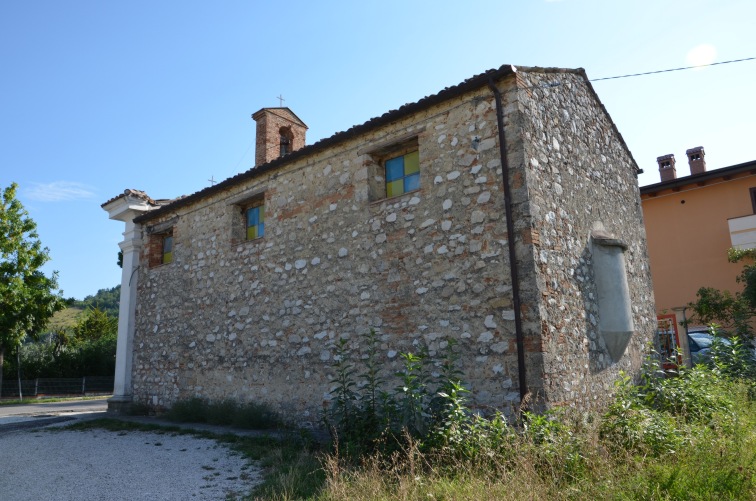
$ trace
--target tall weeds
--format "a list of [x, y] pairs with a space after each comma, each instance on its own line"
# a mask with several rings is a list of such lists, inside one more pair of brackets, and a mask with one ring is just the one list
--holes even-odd
[[[625, 375], [616, 383], [616, 397], [602, 416], [579, 416], [567, 409], [540, 413], [523, 412], [513, 423], [503, 415], [479, 416], [468, 404], [469, 389], [463, 382], [453, 345], [436, 361], [423, 353], [402, 355], [403, 369], [395, 374], [398, 383], [386, 391], [386, 384], [376, 373], [367, 384], [369, 370], [355, 371], [361, 378], [348, 386], [356, 391], [348, 393], [335, 381], [334, 395], [350, 395], [354, 423], [378, 424], [370, 440], [337, 426], [343, 405], [337, 399], [326, 420], [333, 425], [339, 446], [322, 459], [327, 478], [322, 497], [326, 499], [674, 499], [756, 498], [756, 408], [748, 390], [754, 386], [753, 360], [734, 342], [730, 353], [714, 350], [709, 365], [667, 374], [658, 370], [658, 362], [649, 359], [637, 384]], [[373, 368], [376, 351], [367, 350], [364, 365]], [[428, 367], [436, 368], [439, 376], [433, 377]]]

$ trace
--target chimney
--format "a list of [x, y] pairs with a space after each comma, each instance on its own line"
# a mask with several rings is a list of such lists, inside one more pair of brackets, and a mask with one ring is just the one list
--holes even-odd
[[304, 147], [307, 127], [288, 107], [262, 108], [251, 116], [256, 122], [256, 144], [255, 167], [264, 164]]
[[676, 177], [675, 158], [673, 154], [668, 154], [657, 158], [657, 162], [659, 166], [660, 177], [662, 182], [669, 181], [677, 178]]
[[701, 174], [706, 172], [706, 165], [704, 157], [705, 155], [704, 149], [701, 145], [687, 150], [686, 151], [690, 168], [691, 175]]

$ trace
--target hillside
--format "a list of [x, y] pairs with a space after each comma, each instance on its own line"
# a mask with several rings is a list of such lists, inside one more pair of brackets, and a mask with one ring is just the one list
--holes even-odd
[[66, 300], [69, 309], [73, 309], [86, 310], [90, 308], [98, 308], [113, 317], [118, 317], [120, 297], [120, 284], [110, 289], [101, 289], [94, 295], [87, 296], [82, 300], [77, 300], [73, 297]]
[[57, 331], [67, 328], [72, 328], [76, 323], [79, 317], [84, 310], [82, 308], [74, 307], [68, 307], [63, 310], [56, 312], [50, 320], [46, 329], [48, 332]]
[[87, 296], [82, 300], [71, 298], [66, 299], [67, 307], [60, 311], [56, 312], [49, 322], [46, 331], [51, 332], [75, 326], [81, 314], [91, 308], [98, 308], [107, 313], [109, 317], [117, 318], [120, 298], [120, 285], [109, 289], [101, 289], [94, 295]]

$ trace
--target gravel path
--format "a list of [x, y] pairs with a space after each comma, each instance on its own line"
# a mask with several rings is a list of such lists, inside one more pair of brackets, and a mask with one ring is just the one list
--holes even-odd
[[0, 435], [0, 498], [4, 501], [34, 501], [101, 500], [105, 501], [176, 500], [216, 500], [233, 499], [248, 494], [260, 480], [260, 471], [240, 455], [223, 444], [213, 440], [184, 435], [136, 431], [122, 432], [92, 429], [87, 431], [55, 430], [18, 431]]

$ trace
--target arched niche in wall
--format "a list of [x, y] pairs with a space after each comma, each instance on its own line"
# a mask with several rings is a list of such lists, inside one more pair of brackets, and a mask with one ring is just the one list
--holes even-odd
[[280, 149], [279, 156], [285, 156], [293, 151], [293, 143], [294, 139], [293, 134], [291, 127], [286, 126], [279, 129], [280, 145]]
[[598, 296], [599, 316], [599, 328], [608, 351], [614, 362], [620, 361], [634, 332], [633, 315], [625, 262], [624, 253], [627, 249], [627, 244], [609, 234], [602, 229], [594, 229], [591, 234], [593, 271]]

